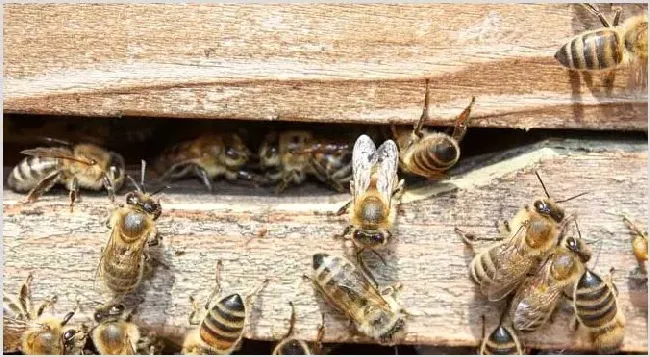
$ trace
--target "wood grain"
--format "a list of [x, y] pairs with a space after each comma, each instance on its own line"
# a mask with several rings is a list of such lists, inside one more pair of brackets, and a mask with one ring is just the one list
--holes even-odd
[[[410, 123], [420, 117], [424, 95], [424, 78], [431, 78], [431, 124], [448, 125], [475, 95], [475, 125], [492, 127], [547, 128], [647, 129], [647, 89], [629, 85], [630, 69], [621, 69], [612, 88], [604, 88], [600, 74], [583, 78], [564, 69], [552, 58], [556, 50], [576, 33], [601, 26], [595, 17], [576, 4], [468, 5], [442, 4], [366, 5], [285, 4], [281, 5], [33, 5], [5, 5], [4, 50], [4, 111], [16, 113], [61, 114], [96, 116], [156, 116], [190, 118], [309, 121], [319, 122]], [[623, 19], [648, 9], [645, 4], [623, 5]], [[608, 6], [602, 6], [607, 17], [614, 14]]]
[[[551, 140], [511, 151], [464, 160], [448, 182], [410, 187], [406, 201], [401, 207], [394, 239], [381, 253], [389, 261], [386, 267], [371, 256], [368, 260], [380, 283], [400, 281], [404, 284], [402, 299], [405, 305], [420, 314], [408, 322], [405, 344], [460, 346], [477, 346], [481, 333], [481, 315], [485, 313], [490, 327], [497, 322], [500, 305], [487, 303], [469, 277], [467, 267], [472, 255], [453, 232], [454, 226], [488, 236], [495, 236], [494, 221], [511, 217], [522, 205], [544, 194], [532, 170], [539, 170], [553, 196], [559, 199], [587, 190], [589, 194], [565, 204], [565, 208], [578, 214], [583, 238], [602, 239], [602, 253], [596, 271], [604, 275], [612, 266], [618, 270], [614, 278], [620, 292], [619, 300], [627, 318], [624, 352], [647, 352], [647, 285], [641, 286], [629, 278], [638, 265], [631, 251], [630, 236], [618, 213], [626, 213], [643, 223], [648, 214], [647, 142], [639, 141], [592, 141]], [[190, 294], [204, 300], [213, 288], [215, 262], [223, 259], [222, 286], [224, 293], [246, 292], [268, 277], [272, 281], [256, 302], [248, 338], [264, 340], [280, 339], [287, 329], [290, 312], [288, 301], [294, 301], [298, 313], [296, 333], [299, 338], [314, 339], [322, 310], [326, 315], [326, 342], [365, 342], [369, 340], [351, 335], [344, 317], [327, 306], [301, 278], [301, 274], [310, 272], [312, 253], [345, 254], [345, 248], [331, 237], [345, 228], [345, 218], [327, 215], [347, 199], [347, 195], [327, 194], [307, 186], [290, 190], [286, 196], [277, 197], [264, 190], [236, 189], [228, 193], [229, 184], [218, 185], [218, 195], [204, 195], [200, 183], [190, 180], [166, 193], [161, 199], [164, 211], [157, 224], [165, 238], [163, 255], [166, 267], [159, 267], [152, 278], [143, 283], [139, 292], [142, 301], [137, 318], [143, 325], [178, 337], [186, 329]], [[29, 270], [35, 274], [34, 296], [37, 300], [56, 292], [60, 297], [55, 311], [66, 312], [76, 297], [81, 298], [84, 314], [90, 314], [95, 303], [108, 300], [92, 285], [101, 247], [109, 234], [101, 221], [108, 212], [108, 200], [104, 194], [85, 194], [73, 215], [67, 209], [67, 195], [50, 193], [31, 207], [20, 203], [21, 195], [6, 191], [3, 203], [4, 281], [4, 291], [16, 291]], [[569, 332], [570, 306], [565, 306], [552, 325], [539, 332], [521, 336], [528, 348], [584, 350], [590, 348], [587, 342]], [[79, 323], [90, 317], [81, 315], [74, 320]]]

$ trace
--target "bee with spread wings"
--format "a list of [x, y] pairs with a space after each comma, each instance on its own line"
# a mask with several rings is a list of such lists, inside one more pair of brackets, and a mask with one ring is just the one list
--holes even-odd
[[360, 254], [367, 248], [374, 252], [374, 248], [386, 245], [392, 235], [389, 229], [393, 226], [396, 216], [396, 206], [392, 201], [394, 196], [400, 196], [403, 191], [403, 180], [398, 180], [397, 174], [399, 159], [399, 154], [397, 146], [392, 140], [387, 140], [377, 148], [371, 138], [366, 135], [361, 135], [357, 140], [353, 148], [352, 163], [353, 179], [350, 183], [350, 190], [353, 198], [336, 213], [340, 215], [349, 210], [350, 218], [350, 224], [339, 237], [347, 237], [350, 233], [354, 245], [358, 248], [357, 257], [361, 267], [367, 272]]

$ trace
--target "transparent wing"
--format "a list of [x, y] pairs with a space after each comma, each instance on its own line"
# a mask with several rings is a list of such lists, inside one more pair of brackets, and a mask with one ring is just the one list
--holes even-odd
[[96, 164], [96, 162], [92, 160], [79, 157], [75, 156], [73, 152], [67, 148], [61, 147], [49, 147], [47, 148], [38, 148], [26, 150], [22, 151], [23, 154], [32, 156], [41, 157], [46, 157], [71, 160], [85, 164], [90, 166]]
[[397, 184], [397, 173], [399, 162], [399, 152], [397, 146], [393, 140], [387, 140], [380, 146], [374, 154], [378, 166], [377, 181], [376, 186], [384, 201], [390, 203], [393, 192]]
[[534, 331], [542, 327], [546, 322], [555, 308], [561, 293], [561, 288], [550, 279], [550, 261], [547, 261], [543, 268], [542, 272], [533, 277], [526, 279], [518, 289], [513, 300], [511, 308], [511, 317], [515, 328], [521, 331]]
[[482, 286], [482, 292], [486, 295], [490, 301], [497, 301], [502, 299], [514, 290], [522, 282], [535, 260], [525, 255], [525, 239], [526, 229], [523, 225], [513, 235], [509, 240], [499, 247], [499, 251], [496, 255], [494, 279], [487, 285]]
[[370, 184], [371, 170], [376, 159], [375, 152], [375, 144], [369, 136], [365, 135], [361, 135], [355, 143], [352, 156], [352, 165], [354, 188], [354, 198], [358, 197], [364, 193], [368, 188]]

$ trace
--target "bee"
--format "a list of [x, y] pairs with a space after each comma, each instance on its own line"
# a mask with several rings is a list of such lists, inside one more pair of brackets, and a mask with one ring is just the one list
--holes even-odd
[[425, 100], [423, 112], [419, 120], [415, 125], [412, 131], [400, 130], [394, 126], [390, 126], [399, 147], [400, 155], [400, 168], [405, 172], [421, 176], [430, 179], [440, 179], [446, 177], [445, 171], [449, 170], [459, 160], [460, 154], [459, 144], [465, 136], [470, 120], [470, 114], [475, 101], [475, 97], [458, 117], [452, 135], [440, 132], [427, 132], [422, 129], [428, 117], [429, 101], [429, 82], [428, 78], [425, 82]]
[[347, 315], [357, 331], [373, 339], [383, 345], [393, 346], [404, 336], [405, 320], [410, 314], [397, 302], [397, 293], [402, 289], [400, 284], [382, 289], [373, 284], [363, 272], [355, 267], [350, 261], [342, 257], [322, 253], [313, 255], [313, 276], [305, 278], [311, 281], [317, 291], [319, 291], [328, 303]]
[[3, 352], [8, 353], [21, 351], [25, 355], [59, 355], [68, 353], [72, 351], [76, 343], [77, 333], [73, 328], [65, 328], [76, 312], [71, 310], [62, 318], [48, 314], [44, 314], [46, 307], [52, 307], [57, 301], [56, 295], [45, 301], [35, 310], [31, 300], [31, 283], [34, 276], [30, 273], [23, 284], [17, 297], [4, 294], [3, 299]]
[[48, 139], [61, 143], [65, 143], [69, 147], [43, 147], [22, 151], [24, 155], [29, 155], [13, 168], [8, 178], [7, 184], [13, 190], [17, 192], [29, 191], [26, 202], [33, 203], [44, 193], [48, 191], [57, 183], [65, 184], [70, 193], [70, 209], [73, 210], [74, 204], [79, 195], [79, 187], [99, 191], [102, 187], [107, 190], [110, 200], [114, 202], [116, 192], [122, 187], [125, 177], [125, 167], [124, 158], [119, 154], [107, 151], [92, 144], [78, 144], [73, 147], [69, 144], [58, 140]]
[[632, 222], [629, 217], [625, 216], [624, 221], [626, 225], [634, 235], [632, 243], [633, 252], [640, 265], [647, 261], [648, 257], [648, 235], [647, 231], [643, 229], [639, 226]]
[[154, 346], [148, 336], [142, 336], [139, 327], [130, 321], [132, 310], [127, 310], [123, 304], [116, 304], [115, 305], [103, 306], [96, 309], [94, 315], [94, 319], [97, 325], [91, 329], [89, 334], [92, 341], [99, 354], [106, 355], [117, 355], [154, 354], [155, 350]]
[[274, 355], [306, 355], [321, 354], [322, 347], [321, 342], [324, 336], [324, 315], [321, 315], [322, 322], [319, 327], [316, 342], [313, 348], [308, 345], [305, 341], [296, 339], [292, 337], [293, 330], [296, 320], [295, 307], [291, 301], [290, 304], [292, 310], [289, 330], [285, 336], [275, 347], [272, 353]]
[[345, 192], [352, 177], [351, 157], [352, 153], [351, 142], [345, 138], [332, 138], [321, 136], [316, 136], [313, 132], [300, 130], [290, 130], [281, 132], [272, 132], [267, 134], [259, 149], [260, 168], [266, 172], [265, 177], [268, 182], [279, 182], [276, 187], [276, 195], [284, 190], [292, 183], [299, 184], [306, 181], [308, 174], [325, 183], [338, 192]]
[[106, 287], [117, 295], [125, 295], [135, 290], [139, 284], [146, 268], [150, 266], [151, 261], [148, 253], [148, 248], [158, 245], [162, 238], [154, 224], [162, 213], [162, 209], [159, 200], [154, 200], [153, 196], [168, 186], [162, 188], [152, 194], [147, 193], [144, 184], [144, 179], [146, 167], [146, 163], [143, 159], [140, 185], [128, 175], [127, 177], [137, 189], [126, 194], [126, 205], [122, 204], [112, 211], [107, 222], [107, 226], [111, 231], [108, 242], [102, 250], [99, 264], [96, 275], [101, 277]]
[[239, 135], [231, 133], [216, 134], [212, 133], [202, 135], [193, 140], [179, 143], [164, 150], [154, 163], [155, 170], [162, 175], [161, 180], [175, 180], [194, 175], [200, 179], [209, 192], [213, 192], [212, 181], [217, 178], [222, 176], [229, 180], [243, 179], [250, 180], [259, 179], [253, 174], [243, 169], [248, 162], [252, 154]]
[[594, 30], [586, 31], [574, 37], [565, 44], [556, 52], [554, 57], [562, 66], [575, 70], [588, 71], [611, 70], [633, 62], [640, 64], [640, 68], [647, 74], [647, 56], [648, 46], [647, 33], [648, 27], [647, 14], [629, 18], [623, 24], [619, 25], [621, 9], [617, 7], [613, 23], [611, 25], [600, 12], [591, 5], [585, 4], [588, 10], [598, 17], [604, 27]]
[[499, 322], [499, 326], [490, 333], [490, 335], [486, 335], [486, 330], [485, 315], [482, 316], [482, 342], [477, 353], [480, 355], [523, 355], [524, 353], [522, 346], [517, 335], [514, 330], [503, 323], [503, 314], [502, 314]]
[[351, 201], [347, 202], [336, 214], [340, 215], [349, 210], [350, 225], [346, 227], [342, 235], [336, 237], [346, 237], [350, 234], [354, 245], [358, 248], [357, 259], [361, 268], [371, 277], [361, 258], [361, 254], [366, 248], [374, 252], [374, 248], [386, 245], [392, 235], [390, 229], [394, 223], [397, 209], [392, 200], [394, 196], [401, 197], [404, 185], [404, 180], [398, 180], [397, 172], [399, 155], [397, 145], [391, 140], [386, 141], [376, 149], [374, 143], [368, 135], [361, 135], [357, 140], [353, 149], [352, 163], [353, 179], [350, 183], [350, 190], [353, 197]]
[[591, 251], [581, 237], [577, 238], [571, 236], [565, 239], [564, 245], [557, 246], [546, 261], [540, 268], [538, 273], [531, 277], [526, 278], [517, 290], [510, 304], [509, 315], [515, 329], [519, 331], [531, 332], [539, 329], [550, 319], [565, 289], [576, 282], [581, 277], [585, 268], [584, 264], [591, 258]]
[[243, 340], [246, 325], [250, 319], [249, 314], [252, 307], [252, 300], [268, 283], [270, 279], [267, 279], [244, 299], [237, 293], [226, 296], [211, 306], [211, 301], [221, 292], [220, 285], [220, 272], [222, 265], [220, 259], [217, 263], [216, 283], [214, 290], [206, 302], [203, 311], [198, 303], [190, 296], [190, 300], [193, 306], [193, 310], [188, 319], [190, 324], [200, 327], [189, 332], [184, 339], [181, 354], [214, 354], [227, 355], [239, 349]]
[[575, 311], [574, 322], [574, 331], [581, 327], [589, 333], [592, 343], [601, 353], [612, 354], [619, 350], [624, 338], [625, 319], [623, 311], [618, 304], [618, 291], [612, 280], [612, 269], [608, 278], [603, 280], [588, 267], [576, 282], [573, 291], [573, 303]]
[[482, 238], [477, 238], [456, 228], [456, 232], [462, 236], [465, 243], [472, 247], [475, 240], [502, 240], [482, 252], [476, 254], [470, 266], [470, 270], [473, 280], [479, 285], [482, 292], [491, 301], [499, 301], [508, 295], [522, 282], [526, 275], [538, 266], [548, 255], [557, 243], [567, 223], [573, 216], [565, 217], [565, 210], [557, 204], [572, 200], [585, 194], [583, 193], [561, 201], [554, 201], [550, 196], [539, 174], [535, 173], [546, 194], [546, 198], [539, 198], [534, 200], [532, 205], [525, 205], [510, 222], [504, 222], [500, 226], [501, 237], [496, 239]]

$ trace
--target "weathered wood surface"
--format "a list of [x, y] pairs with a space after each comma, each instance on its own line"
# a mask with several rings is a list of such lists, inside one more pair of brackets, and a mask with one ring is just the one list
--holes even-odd
[[[431, 78], [431, 124], [448, 125], [476, 95], [475, 125], [494, 127], [543, 128], [647, 129], [647, 90], [629, 85], [629, 69], [620, 70], [612, 88], [604, 88], [600, 75], [583, 78], [562, 68], [552, 56], [565, 41], [584, 30], [602, 26], [594, 16], [577, 4], [459, 5], [454, 4], [354, 5], [297, 4], [271, 5], [88, 5], [10, 5], [4, 6], [4, 111], [17, 113], [72, 114], [95, 116], [152, 116], [272, 120], [386, 123], [390, 121], [410, 123], [420, 117], [424, 95], [424, 78]], [[623, 19], [647, 10], [645, 4], [623, 5]], [[608, 4], [600, 7], [608, 17], [614, 16]]]
[[[647, 143], [639, 141], [584, 141], [550, 140], [510, 152], [463, 161], [449, 182], [412, 187], [406, 194], [392, 243], [380, 252], [388, 260], [388, 268], [370, 256], [369, 263], [381, 284], [400, 280], [404, 285], [402, 298], [406, 306], [421, 314], [408, 322], [406, 344], [461, 346], [477, 345], [481, 332], [481, 315], [486, 314], [490, 328], [498, 319], [498, 305], [489, 305], [470, 280], [467, 267], [472, 255], [454, 232], [454, 226], [488, 236], [495, 236], [494, 221], [509, 218], [523, 205], [544, 194], [532, 170], [539, 170], [553, 196], [559, 199], [587, 190], [589, 194], [565, 204], [565, 208], [578, 214], [583, 238], [602, 239], [602, 253], [596, 271], [605, 274], [612, 266], [618, 270], [614, 278], [620, 292], [619, 300], [627, 319], [624, 351], [647, 352], [647, 285], [641, 286], [627, 278], [638, 266], [631, 250], [630, 236], [621, 218], [611, 213], [626, 213], [644, 223], [648, 213]], [[307, 187], [291, 190], [288, 196], [276, 197], [266, 191], [235, 188], [230, 194], [206, 195], [198, 182], [191, 180], [162, 195], [163, 213], [158, 222], [164, 241], [164, 258], [168, 268], [159, 268], [139, 291], [144, 300], [140, 306], [138, 319], [147, 325], [178, 333], [185, 330], [190, 309], [189, 294], [205, 299], [213, 287], [214, 269], [217, 259], [223, 259], [222, 285], [224, 293], [248, 291], [267, 277], [272, 281], [262, 292], [254, 310], [249, 338], [266, 340], [277, 339], [286, 333], [290, 311], [288, 301], [295, 302], [298, 315], [296, 330], [298, 338], [314, 339], [322, 310], [326, 313], [326, 342], [368, 342], [350, 334], [345, 317], [329, 308], [300, 277], [311, 270], [311, 254], [318, 252], [345, 254], [342, 245], [331, 237], [345, 228], [345, 218], [328, 216], [348, 198]], [[67, 208], [67, 195], [46, 195], [43, 200], [31, 206], [20, 204], [22, 196], [5, 190], [3, 203], [4, 291], [17, 291], [28, 271], [34, 272], [37, 285], [33, 289], [36, 300], [57, 292], [60, 296], [57, 311], [64, 312], [80, 296], [84, 314], [92, 311], [93, 301], [102, 302], [108, 299], [92, 286], [101, 247], [109, 235], [101, 220], [107, 215], [108, 201], [105, 195], [85, 195], [72, 215]], [[588, 344], [571, 334], [568, 326], [571, 313], [567, 305], [553, 324], [540, 332], [523, 336], [526, 345], [532, 348], [589, 349]]]

